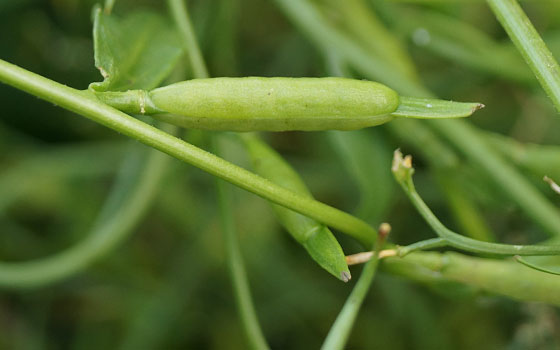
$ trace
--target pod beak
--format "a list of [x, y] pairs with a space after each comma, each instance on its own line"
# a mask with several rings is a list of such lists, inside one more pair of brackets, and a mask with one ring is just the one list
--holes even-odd
[[349, 271], [342, 271], [341, 274], [341, 279], [343, 282], [347, 282], [351, 279], [351, 275]]

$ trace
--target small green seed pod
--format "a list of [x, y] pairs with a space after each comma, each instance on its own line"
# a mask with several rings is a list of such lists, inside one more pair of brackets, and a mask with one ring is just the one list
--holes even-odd
[[[308, 252], [313, 259], [323, 268], [336, 277], [346, 282], [350, 279], [350, 275], [343, 250], [330, 230], [324, 225], [312, 219], [278, 205], [272, 205], [275, 213], [283, 226]], [[298, 193], [311, 197], [311, 194], [297, 173], [272, 149], [253, 135], [243, 135], [243, 139], [252, 161], [254, 169], [258, 174], [281, 186]]]
[[390, 121], [395, 118], [409, 118], [434, 119], [467, 117], [484, 105], [476, 103], [461, 103], [438, 100], [407, 97], [399, 97], [395, 91], [379, 83], [368, 81], [340, 78], [275, 78], [247, 77], [245, 78], [221, 78], [195, 79], [177, 83], [149, 91], [140, 90], [95, 92], [96, 96], [104, 102], [124, 112], [136, 114], [147, 114], [174, 125], [197, 129], [233, 131], [281, 131], [296, 130], [309, 131], [332, 130], [352, 130], [379, 125]]
[[374, 82], [340, 78], [272, 78], [249, 77], [245, 78], [218, 78], [189, 80], [153, 90], [149, 95], [154, 106], [169, 113], [169, 115], [157, 115], [156, 118], [178, 125], [191, 128], [218, 130], [247, 131], [265, 130], [272, 131], [303, 130], [307, 131], [332, 129], [347, 130], [357, 129], [381, 124], [389, 121], [393, 118], [389, 114], [397, 109], [399, 102], [397, 93], [384, 85]]
[[276, 131], [299, 130], [309, 131], [334, 129], [343, 130], [352, 130], [382, 124], [394, 118], [389, 114], [396, 110], [399, 104], [399, 98], [396, 92], [381, 84], [374, 82], [341, 78], [273, 78], [247, 77], [245, 78], [223, 78], [195, 79], [177, 83], [156, 89], [149, 92], [136, 90], [124, 92], [110, 92], [97, 94], [101, 100], [123, 111], [140, 114], [152, 114], [155, 118], [183, 127], [199, 129], [241, 131]]

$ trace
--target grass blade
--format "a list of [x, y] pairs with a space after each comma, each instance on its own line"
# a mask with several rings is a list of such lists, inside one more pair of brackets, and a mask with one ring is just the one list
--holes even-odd
[[550, 51], [516, 0], [486, 0], [498, 19], [530, 67], [558, 111], [560, 112], [560, 67]]

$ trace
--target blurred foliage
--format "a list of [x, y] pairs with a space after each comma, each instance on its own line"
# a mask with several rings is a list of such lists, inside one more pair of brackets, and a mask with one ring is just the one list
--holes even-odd
[[[129, 239], [85, 271], [54, 285], [22, 291], [0, 290], [0, 349], [172, 349], [177, 348], [246, 349], [227, 274], [212, 177], [199, 170], [171, 160], [153, 202]], [[507, 155], [558, 206], [560, 200], [539, 178], [560, 173], [560, 120], [538, 85], [526, 76], [526, 67], [483, 1], [368, 1], [388, 28], [397, 35], [410, 53], [421, 79], [442, 98], [484, 102], [487, 107], [473, 116], [471, 121], [491, 133], [488, 141]], [[128, 154], [120, 136], [100, 126], [4, 85], [0, 85], [0, 148], [0, 258], [4, 261], [18, 261], [47, 256], [81, 241], [92, 226], [122, 162]], [[421, 285], [381, 270], [359, 316], [347, 348], [434, 349], [552, 349], [560, 347], [560, 313], [551, 306], [516, 302], [451, 283]], [[273, 348], [307, 349], [318, 348], [349, 293], [351, 288], [323, 272], [276, 222], [272, 211], [263, 200], [238, 189], [234, 191], [234, 214], [256, 307], [266, 338]], [[343, 139], [338, 133], [266, 133], [266, 140], [287, 159], [301, 175], [317, 199], [361, 216], [375, 224], [385, 220], [393, 225], [391, 241], [403, 244], [434, 236], [388, 175], [390, 154], [397, 146], [415, 155], [414, 147], [383, 126], [354, 132], [355, 138]], [[329, 70], [320, 53], [290, 24], [271, 0], [199, 0], [188, 2], [196, 32], [212, 76], [327, 76]], [[94, 66], [91, 14], [95, 1], [61, 0], [5, 0], [0, 3], [1, 58], [78, 89], [102, 79]], [[454, 186], [477, 204], [490, 230], [500, 241], [523, 243], [540, 239], [539, 230], [475, 168], [456, 158], [459, 168]], [[441, 182], [429, 159], [416, 158], [416, 186], [441, 220], [460, 233], [464, 229], [445, 193], [454, 191]], [[551, 1], [525, 2], [524, 7], [558, 59], [560, 55], [560, 4]], [[119, 0], [113, 11], [120, 15], [139, 8], [168, 15], [164, 2]], [[453, 49], [477, 46], [468, 40], [483, 36], [485, 55], [496, 49], [508, 63]], [[225, 158], [248, 168], [248, 160], [240, 144], [231, 138]], [[340, 234], [340, 241], [347, 254], [360, 250], [356, 243]], [[370, 160], [372, 179], [353, 163]], [[364, 152], [349, 156], [345, 147], [350, 141]], [[195, 132], [188, 137], [204, 142]], [[520, 151], [536, 153], [528, 159]], [[536, 156], [550, 161], [534, 163]], [[426, 45], [426, 34], [435, 40]]]

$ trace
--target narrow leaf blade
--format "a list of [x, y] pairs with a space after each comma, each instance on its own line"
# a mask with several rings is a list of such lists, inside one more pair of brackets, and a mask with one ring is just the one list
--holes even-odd
[[467, 117], [471, 115], [476, 111], [484, 107], [484, 105], [480, 103], [467, 103], [450, 101], [435, 99], [418, 98], [410, 97], [400, 97], [400, 103], [396, 111], [390, 114], [396, 117], [400, 117], [422, 119], [433, 119], [456, 118]]

